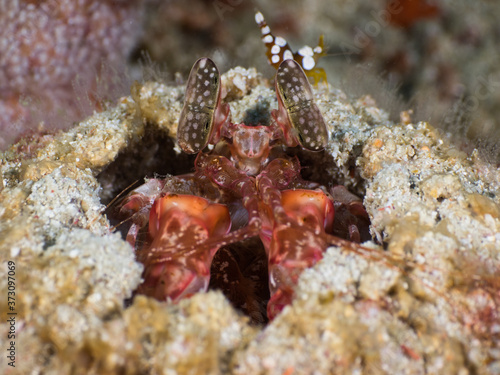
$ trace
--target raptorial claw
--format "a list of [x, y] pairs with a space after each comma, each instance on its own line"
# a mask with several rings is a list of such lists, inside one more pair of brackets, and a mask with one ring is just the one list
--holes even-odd
[[319, 190], [315, 191], [298, 189], [281, 191], [281, 204], [288, 218], [275, 222], [268, 252], [271, 298], [268, 304], [268, 316], [271, 320], [284, 306], [290, 303], [293, 297], [294, 289], [299, 277], [303, 270], [312, 266], [320, 260], [327, 244], [325, 238], [325, 230], [330, 230], [333, 224], [334, 216], [334, 208], [332, 202], [325, 193]]
[[184, 195], [168, 195], [156, 200], [151, 210], [149, 225], [149, 231], [152, 241], [148, 246], [138, 252], [138, 256], [145, 266], [144, 275], [144, 283], [138, 288], [138, 292], [155, 297], [160, 300], [170, 299], [175, 301], [207, 289], [210, 277], [210, 265], [218, 246], [208, 247], [200, 246], [194, 251], [189, 249], [192, 244], [198, 243], [212, 236], [220, 236], [229, 232], [231, 224], [228, 209], [224, 205], [212, 203], [205, 199], [200, 197]]

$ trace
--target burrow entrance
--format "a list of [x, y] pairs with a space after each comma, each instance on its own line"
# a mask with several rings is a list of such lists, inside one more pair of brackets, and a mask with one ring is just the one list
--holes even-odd
[[[109, 204], [106, 214], [112, 225], [116, 225], [125, 240], [130, 222], [119, 224], [124, 219], [118, 215], [120, 199], [142, 184], [145, 178], [165, 178], [194, 172], [195, 156], [174, 151], [175, 141], [165, 132], [152, 125], [147, 125], [144, 136], [137, 142], [131, 144], [119, 154], [115, 161], [106, 167], [97, 177], [103, 189], [101, 196], [103, 204]], [[209, 289], [220, 289], [237, 309], [248, 316], [254, 324], [266, 324], [268, 320], [266, 313], [266, 308], [269, 297], [267, 259], [264, 247], [258, 237], [218, 249], [212, 263]], [[307, 180], [317, 182], [327, 187], [343, 183], [344, 179], [341, 170], [336, 166], [332, 157], [325, 151], [313, 153], [297, 148], [287, 150], [287, 155], [299, 157], [302, 168], [302, 177]], [[349, 234], [344, 230], [333, 234], [346, 238]], [[360, 185], [354, 188], [358, 190], [362, 189], [362, 183], [360, 179]], [[354, 161], [350, 169], [355, 174]]]

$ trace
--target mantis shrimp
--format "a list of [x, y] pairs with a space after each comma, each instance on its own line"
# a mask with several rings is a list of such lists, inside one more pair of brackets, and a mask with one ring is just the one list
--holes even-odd
[[[207, 289], [210, 279], [210, 266], [219, 248], [259, 236], [266, 252], [269, 277], [270, 300], [267, 306], [267, 314], [270, 320], [292, 301], [295, 286], [302, 271], [318, 262], [329, 244], [348, 244], [366, 239], [369, 219], [360, 199], [340, 186], [329, 189], [314, 182], [302, 180], [300, 163], [297, 157], [287, 156], [283, 148], [299, 146], [312, 152], [319, 152], [327, 146], [328, 133], [322, 114], [314, 101], [311, 87], [304, 72], [298, 63], [291, 59], [284, 60], [278, 67], [275, 83], [279, 109], [272, 111], [270, 125], [232, 124], [229, 105], [222, 102], [220, 74], [214, 62], [207, 57], [195, 61], [187, 82], [184, 106], [180, 115], [177, 134], [178, 145], [186, 153], [197, 154], [194, 173], [161, 179], [151, 179], [128, 195], [121, 204], [120, 212], [132, 222], [127, 234], [127, 241], [136, 248], [138, 259], [144, 264], [143, 283], [137, 291], [161, 300], [176, 301]], [[346, 240], [335, 237], [329, 233], [343, 233]]]

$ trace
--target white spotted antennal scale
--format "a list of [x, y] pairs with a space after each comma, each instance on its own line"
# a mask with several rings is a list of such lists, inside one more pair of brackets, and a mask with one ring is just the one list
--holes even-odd
[[178, 143], [182, 150], [187, 153], [196, 153], [202, 150], [209, 144], [216, 144], [220, 136], [220, 129], [223, 123], [227, 120], [229, 113], [228, 107], [220, 104], [220, 73], [214, 62], [208, 58], [201, 58], [195, 62], [192, 68], [186, 85], [185, 102], [179, 118], [177, 134]]
[[274, 115], [276, 120], [282, 127], [287, 145], [294, 146], [298, 143], [303, 147], [312, 151], [321, 151], [326, 147], [328, 140], [328, 132], [322, 115], [314, 100], [311, 86], [306, 76], [299, 63], [293, 60], [285, 60], [279, 66], [276, 77], [276, 91], [278, 95], [279, 109]]

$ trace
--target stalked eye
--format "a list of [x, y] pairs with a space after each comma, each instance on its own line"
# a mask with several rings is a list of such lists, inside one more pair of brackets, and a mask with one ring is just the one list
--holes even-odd
[[279, 67], [276, 76], [276, 91], [287, 114], [289, 126], [291, 126], [301, 146], [312, 151], [320, 151], [326, 147], [328, 139], [327, 129], [322, 115], [314, 100], [311, 87], [305, 73], [297, 62], [293, 60], [284, 60]]
[[177, 136], [178, 143], [184, 152], [189, 153], [196, 153], [203, 149], [209, 141], [214, 125], [215, 109], [218, 103], [220, 91], [220, 74], [214, 62], [208, 58], [201, 58], [194, 63], [187, 82], [184, 105], [180, 115]]

